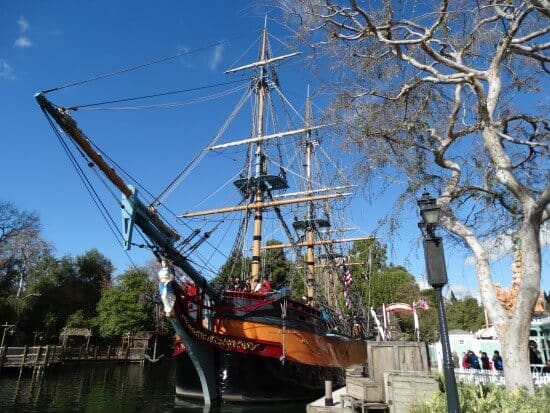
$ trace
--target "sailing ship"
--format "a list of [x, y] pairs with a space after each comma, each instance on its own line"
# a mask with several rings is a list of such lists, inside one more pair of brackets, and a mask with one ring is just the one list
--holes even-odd
[[[176, 268], [176, 274], [164, 282], [164, 295], [174, 299], [167, 311], [181, 343], [174, 360], [177, 365], [176, 396], [183, 398], [202, 398], [207, 404], [217, 400], [248, 402], [306, 400], [323, 394], [325, 380], [332, 380], [335, 386], [343, 384], [345, 368], [366, 363], [367, 347], [363, 332], [351, 328], [345, 316], [349, 300], [338, 295], [347, 291], [349, 269], [335, 247], [366, 237], [336, 238], [340, 232], [331, 228], [332, 213], [330, 203], [346, 197], [350, 184], [324, 187], [315, 179], [313, 160], [320, 143], [318, 133], [322, 126], [313, 124], [311, 101], [308, 96], [300, 127], [280, 132], [267, 130], [267, 120], [273, 118], [271, 100], [273, 92], [279, 93], [283, 103], [288, 101], [282, 94], [276, 69], [279, 63], [296, 56], [297, 52], [279, 56], [271, 56], [268, 33], [265, 26], [260, 36], [258, 61], [229, 69], [227, 73], [251, 73], [247, 92], [253, 101], [251, 137], [231, 142], [210, 141], [204, 151], [191, 161], [193, 166], [208, 153], [237, 147], [244, 148], [245, 164], [232, 182], [240, 199], [239, 205], [185, 213], [178, 218], [190, 220], [208, 217], [208, 223], [229, 220], [239, 224], [227, 263], [242, 261], [248, 266], [234, 265], [241, 273], [233, 274], [228, 270], [216, 278], [218, 285], [214, 286], [193, 257], [203, 244], [209, 243], [217, 226], [208, 230], [194, 230], [184, 238], [158, 212], [163, 200], [161, 195], [150, 204], [142, 200], [142, 195], [119, 174], [116, 166], [98, 150], [79, 127], [67, 108], [55, 106], [47, 97], [47, 92], [39, 92], [35, 98], [53, 126], [54, 121], [78, 147], [90, 165], [97, 167], [122, 194], [122, 210], [124, 245], [128, 250], [133, 244], [134, 228], [138, 228], [159, 261], [163, 260], [166, 268]], [[284, 286], [271, 285], [264, 260], [269, 250], [289, 248], [295, 255], [296, 277], [303, 280], [304, 292], [289, 291], [291, 271], [287, 274]], [[293, 161], [301, 169], [297, 173], [284, 165], [280, 142], [289, 139], [305, 158]], [[280, 233], [287, 236], [289, 242], [266, 242], [266, 217], [280, 224]], [[290, 173], [295, 178], [305, 178], [303, 187], [291, 188]], [[251, 245], [244, 241], [249, 232], [253, 236]], [[292, 218], [290, 224], [286, 216], [289, 211]], [[279, 173], [272, 172], [274, 164]]]

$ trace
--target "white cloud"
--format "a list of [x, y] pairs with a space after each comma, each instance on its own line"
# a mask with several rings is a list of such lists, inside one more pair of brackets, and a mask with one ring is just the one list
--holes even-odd
[[4, 79], [11, 80], [15, 79], [15, 78], [12, 67], [4, 60], [0, 58], [0, 77]]
[[21, 33], [27, 32], [30, 28], [30, 25], [28, 21], [22, 15], [17, 21], [17, 23], [19, 27]]
[[31, 40], [26, 37], [22, 36], [21, 36], [17, 38], [14, 43], [14, 47], [24, 48], [27, 47], [31, 47], [32, 45], [32, 44]]
[[224, 48], [224, 44], [218, 44], [214, 49], [209, 63], [209, 67], [211, 71], [217, 70], [216, 69], [221, 61]]

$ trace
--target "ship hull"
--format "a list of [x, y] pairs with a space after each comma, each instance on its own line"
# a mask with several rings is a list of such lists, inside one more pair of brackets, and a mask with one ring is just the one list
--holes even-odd
[[[324, 380], [332, 380], [336, 388], [344, 384], [344, 372], [343, 368], [310, 365], [298, 363], [287, 360], [283, 363], [277, 359], [223, 350], [216, 350], [215, 355], [218, 395], [222, 401], [254, 403], [308, 400], [320, 397], [324, 392]], [[183, 353], [175, 358], [176, 368], [176, 397], [183, 399], [202, 399], [203, 395], [199, 378], [188, 354]]]
[[[366, 361], [366, 341], [328, 331], [319, 311], [284, 297], [225, 291], [223, 301], [210, 309], [211, 316], [207, 318], [201, 310], [201, 298], [194, 294], [188, 295], [176, 285], [177, 298], [172, 323], [184, 346], [175, 358], [176, 366], [176, 397], [202, 399], [205, 388], [204, 399], [252, 403], [262, 402], [311, 400], [324, 394], [325, 380], [331, 380], [336, 388], [344, 383], [344, 368], [362, 364]], [[197, 371], [201, 372], [203, 388]], [[281, 311], [286, 308], [284, 317]]]

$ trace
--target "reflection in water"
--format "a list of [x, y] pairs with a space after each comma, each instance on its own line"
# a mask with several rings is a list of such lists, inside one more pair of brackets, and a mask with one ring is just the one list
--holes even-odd
[[2, 370], [0, 377], [0, 411], [49, 412], [79, 411], [86, 412], [176, 412], [215, 413], [223, 412], [242, 413], [254, 412], [284, 413], [305, 412], [305, 404], [281, 405], [282, 404], [254, 405], [222, 404], [210, 408], [195, 401], [179, 401], [175, 404], [174, 389], [175, 371], [170, 360], [153, 364], [117, 364], [111, 363], [78, 365], [66, 364], [56, 369], [50, 369], [41, 375], [32, 375], [30, 371], [20, 376], [7, 370]]

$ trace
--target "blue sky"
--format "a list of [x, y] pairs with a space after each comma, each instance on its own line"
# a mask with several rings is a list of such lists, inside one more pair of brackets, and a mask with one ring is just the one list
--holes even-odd
[[[197, 49], [221, 41], [225, 43], [125, 76], [62, 90], [49, 95], [53, 102], [63, 105], [73, 105], [192, 87], [238, 79], [223, 74], [255, 40], [263, 24], [264, 10], [245, 1], [184, 2], [168, 1], [161, 3], [126, 1], [77, 2], [73, 1], [39, 2], [17, 2], [0, 0], [0, 127], [2, 150], [0, 198], [27, 210], [35, 210], [40, 214], [44, 237], [54, 245], [58, 256], [66, 254], [77, 255], [91, 248], [97, 248], [113, 261], [119, 272], [127, 268], [131, 262], [118, 245], [74, 172], [33, 97], [37, 91], [116, 70], [180, 52]], [[76, 117], [82, 127], [96, 143], [150, 188], [159, 191], [215, 132], [240, 96], [240, 91], [218, 100], [200, 105], [186, 106], [176, 111], [79, 112]], [[420, 280], [425, 272], [417, 225], [417, 209], [412, 207], [403, 212], [401, 229], [388, 248], [391, 263], [407, 266]], [[351, 206], [354, 222], [367, 233], [373, 231], [393, 201], [397, 191], [391, 189], [381, 198], [360, 199]], [[466, 252], [449, 247], [447, 251], [448, 270], [452, 286], [457, 290], [475, 293], [477, 286]], [[289, 98], [294, 101], [303, 101], [308, 70], [299, 61], [285, 64], [290, 80], [281, 73]], [[505, 257], [494, 265], [496, 282], [509, 283], [510, 260]], [[185, 212], [185, 202], [194, 198], [196, 186], [185, 187], [172, 206], [175, 212]], [[290, 34], [270, 16], [269, 29], [273, 35], [283, 40]], [[141, 264], [152, 257], [146, 250], [130, 251], [133, 262]], [[547, 253], [543, 262], [543, 288], [550, 291], [549, 260]], [[279, 53], [289, 53], [282, 43], [274, 42]], [[233, 136], [242, 139], [247, 136], [247, 130], [243, 129]], [[168, 97], [160, 102], [183, 101], [182, 97]], [[111, 211], [118, 223], [119, 211]], [[312, 78], [312, 90], [319, 80]]]

